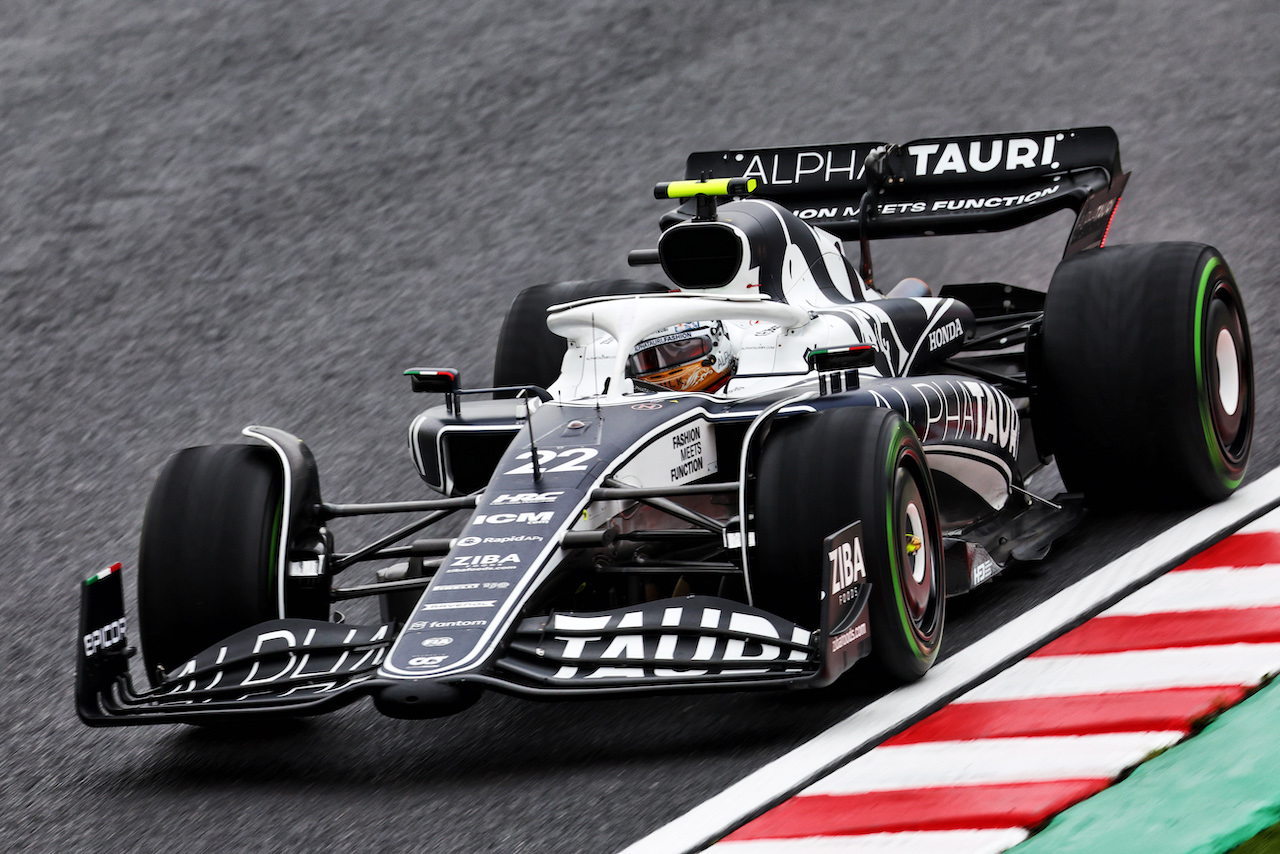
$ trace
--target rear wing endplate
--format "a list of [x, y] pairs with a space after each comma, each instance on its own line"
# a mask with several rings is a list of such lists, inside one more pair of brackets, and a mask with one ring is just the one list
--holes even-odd
[[[959, 137], [926, 138], [891, 146], [885, 161], [886, 181], [868, 218], [867, 237], [880, 238], [1002, 231], [1024, 225], [1067, 208], [1078, 214], [1066, 252], [1100, 245], [1128, 175], [1121, 169], [1117, 135], [1110, 126]], [[886, 142], [859, 142], [842, 144], [695, 152], [686, 161], [686, 178], [755, 178], [759, 185], [753, 195], [783, 204], [804, 220], [847, 240], [859, 237], [859, 206], [866, 188], [865, 161], [868, 153]]]

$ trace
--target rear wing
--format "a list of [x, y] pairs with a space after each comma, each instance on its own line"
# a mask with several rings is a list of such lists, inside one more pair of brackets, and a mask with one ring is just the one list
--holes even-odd
[[[1067, 247], [1067, 254], [1100, 245], [1129, 174], [1122, 172], [1116, 133], [1111, 127], [1088, 127], [1068, 130], [921, 139], [890, 147], [884, 163], [885, 182], [868, 217], [866, 237], [879, 238], [1002, 231], [1021, 226], [1067, 208], [1078, 214]], [[886, 143], [860, 142], [846, 144], [695, 152], [686, 162], [686, 178], [754, 178], [760, 183], [753, 195], [783, 204], [801, 218], [846, 240], [859, 237], [859, 207], [866, 188], [865, 161], [869, 152]]]

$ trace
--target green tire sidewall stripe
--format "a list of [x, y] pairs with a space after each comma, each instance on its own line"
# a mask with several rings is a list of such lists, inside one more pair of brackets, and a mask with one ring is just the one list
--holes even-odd
[[1240, 485], [1242, 478], [1231, 478], [1228, 473], [1226, 462], [1215, 433], [1209, 406], [1208, 389], [1204, 356], [1207, 344], [1204, 340], [1209, 287], [1213, 277], [1213, 272], [1222, 262], [1216, 255], [1207, 262], [1201, 275], [1196, 301], [1194, 319], [1194, 355], [1198, 405], [1203, 433], [1212, 464], [1218, 477], [1225, 486], [1234, 489]]
[[916, 657], [922, 660], [928, 656], [928, 651], [922, 648], [916, 637], [916, 631], [906, 610], [905, 595], [899, 569], [902, 564], [898, 540], [895, 534], [896, 497], [895, 478], [898, 461], [901, 455], [897, 451], [903, 438], [906, 422], [901, 420], [896, 427], [891, 437], [890, 446], [895, 452], [886, 455], [886, 474], [888, 479], [886, 523], [886, 529], [889, 544], [890, 574], [894, 588], [894, 602], [904, 633]]

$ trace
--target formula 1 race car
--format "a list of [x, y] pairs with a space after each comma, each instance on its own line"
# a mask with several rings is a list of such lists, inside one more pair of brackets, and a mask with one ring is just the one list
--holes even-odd
[[[184, 449], [162, 468], [145, 513], [138, 569], [138, 627], [149, 690], [133, 686], [119, 564], [83, 582], [76, 701], [85, 724], [202, 723], [246, 716], [313, 715], [369, 695], [384, 714], [416, 719], [460, 712], [487, 689], [534, 697], [604, 696], [633, 692], [826, 686], [862, 657], [892, 681], [919, 679], [939, 655], [947, 596], [966, 592], [1019, 561], [1035, 560], [1091, 506], [1217, 502], [1242, 482], [1255, 414], [1250, 340], [1240, 294], [1222, 255], [1204, 244], [1168, 243], [1102, 248], [1125, 181], [1114, 131], [1099, 127], [1034, 133], [693, 153], [684, 180], [658, 185], [656, 195], [680, 204], [664, 216], [657, 248], [631, 252], [632, 266], [657, 265], [671, 282], [586, 281], [534, 286], [516, 296], [498, 338], [493, 388], [467, 388], [453, 368], [410, 368], [411, 390], [444, 397], [413, 420], [408, 438], [416, 470], [440, 498], [357, 505], [324, 502], [311, 450], [285, 431], [251, 425], [247, 443]], [[1066, 208], [1077, 219], [1047, 292], [987, 282], [930, 287], [910, 278], [881, 293], [873, 276], [871, 240], [1011, 229]], [[420, 516], [367, 546], [340, 552], [330, 526], [345, 516], [404, 513]], [[373, 625], [348, 625], [331, 608], [355, 597], [379, 597], [382, 618]], [[1027, 478], [1054, 459], [1067, 490], [1051, 497], [1032, 494]], [[428, 526], [458, 511], [470, 517], [456, 537], [414, 538]], [[382, 562], [370, 583], [337, 585], [353, 565]]]

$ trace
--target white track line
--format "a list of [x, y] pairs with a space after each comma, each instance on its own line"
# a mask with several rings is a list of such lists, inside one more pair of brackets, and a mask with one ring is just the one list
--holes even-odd
[[937, 854], [942, 851], [951, 854], [998, 854], [1025, 840], [1029, 833], [1019, 828], [990, 830], [962, 830], [886, 833], [839, 837], [819, 837], [779, 840], [773, 839], [720, 842], [715, 850], [727, 854]]
[[877, 791], [1063, 780], [1110, 779], [1119, 771], [1137, 764], [1154, 751], [1172, 746], [1185, 736], [1180, 730], [1067, 736], [995, 738], [972, 741], [948, 741], [878, 747], [806, 788], [800, 795], [851, 795]]
[[1254, 608], [1280, 605], [1280, 564], [1240, 569], [1221, 568], [1173, 572], [1163, 576], [1106, 611], [1101, 616], [1131, 616], [1170, 612]]
[[697, 851], [868, 749], [1069, 629], [1201, 549], [1280, 503], [1280, 470], [1274, 470], [1236, 492], [1230, 499], [1201, 511], [1121, 557], [934, 667], [923, 679], [884, 696], [794, 750], [774, 760], [673, 821], [627, 847], [622, 854], [673, 854]]
[[957, 699], [958, 703], [1012, 700], [1054, 696], [1069, 696], [1144, 691], [1164, 688], [1207, 687], [1256, 684], [1269, 674], [1280, 670], [1280, 643], [1264, 644], [1243, 643], [1195, 647], [1171, 648], [1082, 655], [1032, 657], [1019, 662]]
[[1276, 532], [1280, 531], [1280, 509], [1269, 513], [1240, 528], [1239, 533], [1253, 533]]

